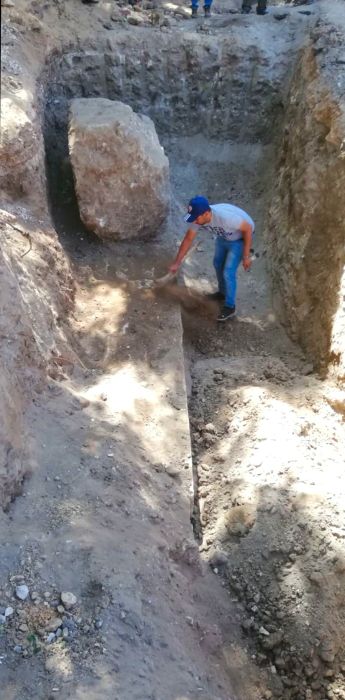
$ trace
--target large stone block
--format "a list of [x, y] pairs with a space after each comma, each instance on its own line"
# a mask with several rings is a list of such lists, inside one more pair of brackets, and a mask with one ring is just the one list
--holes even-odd
[[106, 99], [73, 99], [71, 106], [69, 130], [69, 147], [81, 217], [86, 227], [103, 239], [114, 239], [146, 238], [154, 236], [167, 215], [170, 196], [169, 173], [169, 163], [157, 136], [153, 122], [148, 117], [134, 113], [128, 105]]

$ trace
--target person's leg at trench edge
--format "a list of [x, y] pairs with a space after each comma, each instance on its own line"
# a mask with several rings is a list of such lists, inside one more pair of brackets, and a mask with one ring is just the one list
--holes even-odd
[[[235, 314], [237, 285], [237, 271], [243, 257], [243, 251], [244, 245], [242, 240], [234, 241], [229, 241], [223, 240], [222, 245], [225, 250], [225, 259], [222, 271], [222, 285], [221, 289], [225, 290], [225, 303], [223, 309], [218, 318], [219, 321], [224, 321], [226, 320]], [[218, 278], [219, 284], [220, 282], [220, 278]]]
[[267, 0], [258, 0], [257, 4], [256, 13], [260, 15], [265, 15], [267, 12]]
[[192, 17], [196, 17], [197, 15], [199, 3], [198, 0], [192, 0], [191, 6], [192, 12]]
[[[263, 14], [263, 15], [267, 13], [267, 0], [257, 0], [257, 6], [256, 11], [258, 15]], [[245, 13], [250, 14], [252, 8], [253, 0], [243, 0], [242, 7], [242, 13], [247, 14]]]
[[211, 8], [212, 0], [205, 0], [204, 5], [204, 9], [205, 17], [209, 17], [211, 13]]

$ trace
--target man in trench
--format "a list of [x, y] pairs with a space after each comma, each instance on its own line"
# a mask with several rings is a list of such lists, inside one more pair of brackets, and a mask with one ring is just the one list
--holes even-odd
[[189, 250], [199, 230], [203, 228], [216, 236], [215, 245], [215, 253], [213, 262], [218, 280], [218, 290], [207, 297], [223, 303], [223, 307], [218, 317], [218, 322], [225, 322], [236, 314], [237, 272], [241, 261], [245, 272], [251, 268], [251, 252], [252, 238], [255, 227], [253, 219], [243, 210], [229, 203], [214, 204], [210, 205], [208, 199], [202, 196], [197, 196], [189, 201], [188, 213], [184, 220], [189, 224], [187, 231], [180, 246], [176, 257], [169, 269], [175, 275]]

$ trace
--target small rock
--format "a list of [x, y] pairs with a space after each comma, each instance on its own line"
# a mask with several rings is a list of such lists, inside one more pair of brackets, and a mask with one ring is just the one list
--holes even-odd
[[314, 571], [310, 572], [309, 577], [308, 575], [310, 581], [316, 585], [321, 587], [323, 582], [323, 577], [321, 573], [322, 572], [315, 570], [317, 571]]
[[218, 550], [220, 551], [215, 551], [212, 555], [210, 559], [210, 563], [211, 567], [215, 567], [224, 565], [228, 563], [228, 557], [226, 553], [222, 551]]
[[22, 585], [18, 585], [16, 588], [16, 597], [19, 599], [25, 601], [29, 594], [29, 590], [27, 585], [23, 584]]
[[345, 557], [344, 555], [340, 555], [336, 557], [335, 564], [335, 569], [336, 573], [340, 574], [345, 573]]
[[138, 26], [144, 24], [146, 20], [143, 16], [136, 13], [137, 14], [132, 14], [127, 18], [127, 22], [132, 25]]
[[65, 609], [63, 605], [59, 604], [57, 607], [57, 611], [61, 614], [64, 614], [65, 613]]
[[14, 652], [17, 653], [21, 653], [22, 651], [22, 646], [20, 645], [16, 645], [14, 648]]
[[316, 680], [311, 683], [311, 689], [314, 690], [319, 690], [321, 688], [321, 684], [320, 681]]
[[210, 423], [206, 424], [203, 430], [212, 434], [214, 434], [216, 433], [216, 429], [213, 423]]
[[15, 2], [14, 4], [13, 0], [1, 0], [1, 7], [6, 7], [11, 8], [15, 7]]
[[265, 636], [269, 636], [270, 634], [262, 625], [259, 629], [259, 634]]
[[77, 602], [77, 598], [73, 593], [69, 592], [62, 592], [60, 598], [61, 596], [61, 601], [66, 609], [68, 610], [74, 606], [75, 606]]
[[38, 592], [34, 591], [31, 594], [31, 599], [34, 601], [38, 599], [39, 597], [39, 596]]
[[335, 654], [331, 652], [323, 651], [321, 650], [320, 654], [320, 658], [326, 663], [331, 664], [334, 662], [335, 658]]
[[101, 629], [103, 625], [103, 620], [101, 619], [97, 619], [95, 622], [95, 626], [97, 629]]
[[9, 617], [9, 616], [13, 615], [14, 611], [14, 609], [10, 606], [9, 606], [5, 608], [5, 612], [4, 613], [5, 617]]
[[52, 632], [48, 634], [46, 642], [47, 641], [49, 643], [53, 643], [51, 642], [55, 641], [56, 637], [54, 633]]
[[27, 624], [26, 623], [22, 623], [19, 627], [19, 630], [24, 633], [28, 632], [29, 629]]
[[69, 631], [67, 627], [64, 627], [62, 631], [62, 633], [63, 639], [67, 639], [69, 635]]
[[54, 632], [60, 627], [61, 627], [63, 623], [61, 618], [54, 618], [48, 622], [46, 626], [46, 630], [49, 632]]
[[250, 618], [243, 620], [241, 624], [242, 628], [246, 631], [249, 631], [254, 625], [254, 620]]
[[0, 615], [0, 625], [5, 624], [6, 622], [6, 616], [1, 614]]
[[57, 660], [55, 656], [56, 655], [51, 655], [46, 659], [45, 664], [45, 668], [49, 673], [53, 673], [57, 671]]
[[334, 662], [335, 658], [335, 654], [334, 647], [331, 640], [324, 639], [319, 650], [319, 655], [322, 660], [326, 663], [328, 664], [332, 664]]
[[[69, 631], [73, 632], [76, 628], [76, 623], [73, 619], [67, 618], [66, 615], [63, 619], [63, 624]], [[77, 623], [78, 625], [81, 624], [82, 620], [79, 618], [78, 617]]]
[[313, 666], [306, 666], [304, 670], [304, 673], [307, 678], [311, 678], [312, 677], [314, 673], [314, 669]]
[[176, 478], [178, 477], [180, 472], [178, 468], [177, 468], [172, 465], [167, 465], [166, 469], [166, 473], [172, 478]]
[[264, 639], [262, 643], [265, 650], [272, 650], [281, 644], [281, 643], [283, 639], [283, 632], [279, 631], [269, 634], [269, 636]]

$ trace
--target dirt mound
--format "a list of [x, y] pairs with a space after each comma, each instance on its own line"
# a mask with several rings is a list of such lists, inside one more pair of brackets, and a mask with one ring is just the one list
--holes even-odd
[[179, 286], [176, 284], [170, 284], [154, 289], [154, 295], [158, 298], [180, 304], [182, 308], [191, 313], [194, 313], [197, 317], [206, 318], [211, 322], [215, 322], [219, 308], [218, 304], [208, 299], [203, 295], [188, 288]]

